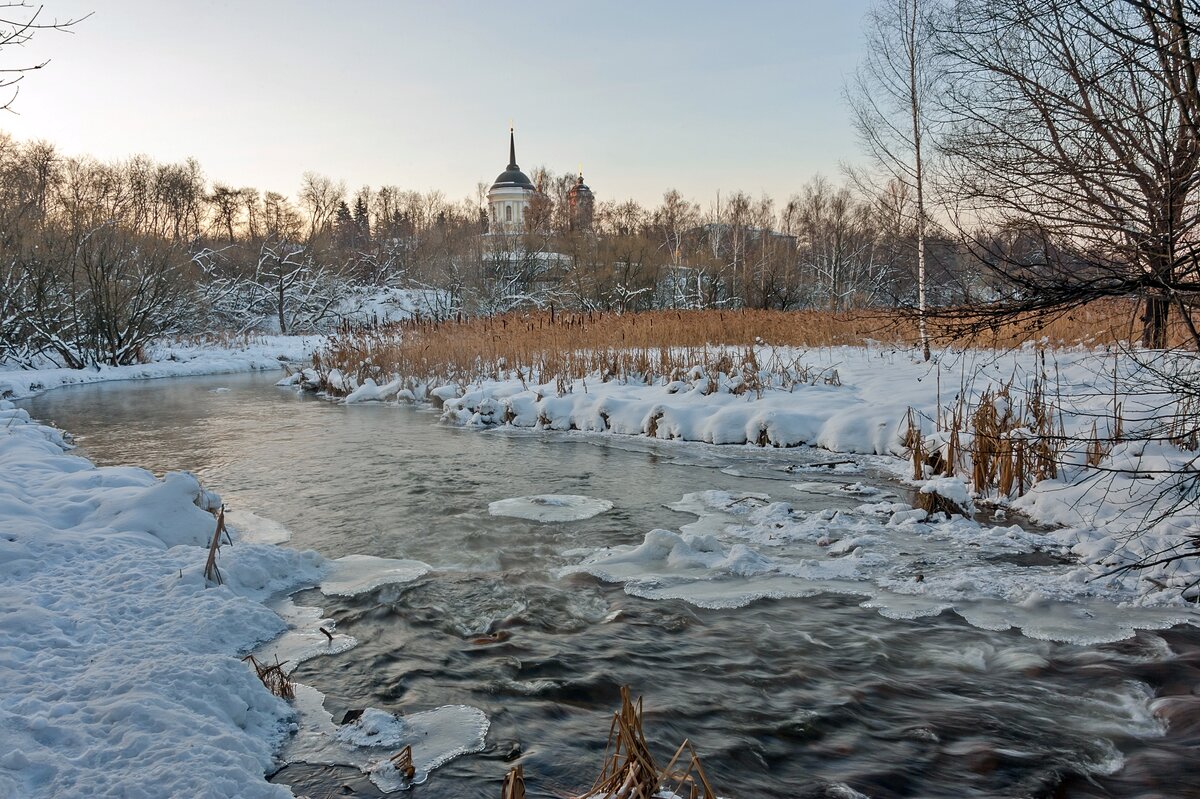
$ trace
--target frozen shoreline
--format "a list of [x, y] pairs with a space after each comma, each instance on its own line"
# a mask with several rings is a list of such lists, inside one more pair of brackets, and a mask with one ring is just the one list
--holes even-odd
[[[287, 537], [268, 523], [257, 537], [252, 513], [243, 515], [247, 530], [229, 529], [235, 545], [222, 547], [219, 558], [223, 585], [208, 584], [203, 570], [220, 500], [187, 472], [170, 472], [161, 479], [137, 467], [99, 467], [71, 452], [60, 431], [38, 423], [8, 401], [0, 399], [0, 630], [0, 795], [4, 797], [227, 797], [231, 799], [283, 799], [293, 792], [266, 779], [296, 749], [295, 734], [304, 739], [298, 757], [327, 751], [369, 772], [378, 784], [397, 787], [397, 777], [383, 768], [391, 752], [363, 745], [354, 737], [358, 727], [329, 724], [317, 691], [302, 685], [307, 701], [293, 705], [269, 693], [241, 657], [248, 653], [289, 661], [289, 670], [303, 660], [344, 651], [356, 643], [344, 634], [327, 639], [316, 627], [334, 625], [318, 608], [297, 608], [282, 597], [312, 586], [327, 594], [352, 594], [420, 577], [428, 565], [359, 555], [330, 562], [313, 550], [301, 551], [278, 545]], [[422, 762], [419, 780], [446, 760], [482, 747], [488, 719], [473, 708], [426, 713], [442, 747]], [[370, 710], [374, 724], [390, 723], [402, 739], [406, 725], [384, 710]]]
[[102, 382], [231, 373], [279, 369], [286, 363], [305, 360], [325, 339], [324, 335], [300, 336], [257, 336], [241, 344], [175, 342], [156, 345], [149, 354], [150, 362], [116, 367], [108, 366], [74, 369], [51, 367], [27, 370], [0, 367], [0, 399], [20, 399], [59, 387]]
[[[1038, 349], [945, 351], [931, 364], [904, 348], [872, 346], [786, 351], [780, 360], [808, 364], [813, 380], [747, 392], [739, 375], [706, 375], [700, 366], [675, 379], [646, 382], [604, 379], [598, 374], [576, 381], [539, 384], [522, 374], [433, 387], [403, 376], [358, 385], [342, 374], [329, 376], [347, 388], [344, 404], [365, 402], [426, 403], [440, 408], [444, 422], [481, 429], [493, 426], [772, 447], [815, 446], [840, 454], [880, 456], [902, 480], [912, 469], [903, 440], [911, 407], [930, 452], [946, 444], [934, 421], [962, 400], [970, 408], [984, 391], [1012, 382], [1013, 403], [1024, 400], [1023, 389], [1036, 373], [1052, 387], [1065, 435], [1085, 441], [1094, 427], [1104, 437], [1113, 425], [1114, 391], [1126, 433], [1132, 440], [1114, 445], [1096, 469], [1086, 466], [1083, 447], [1063, 452], [1059, 477], [1043, 480], [1018, 499], [996, 501], [1025, 513], [1034, 522], [1060, 528], [1046, 541], [1078, 558], [1089, 571], [1076, 579], [1095, 580], [1109, 570], [1154, 553], [1178, 551], [1200, 534], [1200, 512], [1191, 506], [1155, 520], [1175, 498], [1177, 485], [1195, 470], [1192, 454], [1163, 442], [1137, 440], [1138, 431], [1163, 422], [1162, 396], [1142, 390], [1149, 378], [1143, 364], [1129, 354], [1079, 348], [1049, 351], [1044, 361]], [[1167, 563], [1113, 580], [1136, 588], [1140, 603], [1169, 604], [1200, 595], [1200, 559]], [[989, 498], [974, 496], [957, 477], [911, 482], [919, 491], [935, 491], [965, 506]], [[316, 375], [296, 374], [280, 384], [315, 382]], [[766, 363], [776, 353], [764, 347], [757, 361]]]

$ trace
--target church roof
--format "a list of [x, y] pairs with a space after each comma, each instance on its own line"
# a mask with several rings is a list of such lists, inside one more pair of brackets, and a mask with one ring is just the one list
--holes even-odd
[[577, 181], [568, 191], [568, 196], [571, 197], [592, 195], [592, 191], [590, 189], [584, 182], [582, 172], [580, 172]]
[[499, 175], [492, 186], [492, 190], [503, 188], [520, 188], [532, 191], [536, 190], [529, 177], [522, 172], [516, 162], [515, 153], [515, 136], [512, 128], [510, 128], [510, 159], [506, 170]]

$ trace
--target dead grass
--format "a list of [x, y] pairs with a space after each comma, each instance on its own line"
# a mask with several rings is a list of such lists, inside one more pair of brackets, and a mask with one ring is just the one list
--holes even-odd
[[258, 661], [253, 655], [247, 655], [242, 659], [253, 667], [259, 679], [268, 690], [276, 696], [289, 700], [294, 699], [294, 684], [290, 677], [283, 669], [287, 661], [281, 662], [277, 661], [273, 664], [269, 664]]
[[[1047, 396], [1048, 379], [1043, 352], [1040, 370], [1014, 390], [1015, 377], [998, 386], [985, 389], [971, 406], [966, 405], [966, 389], [959, 390], [957, 406], [948, 409], [935, 420], [934, 446], [922, 433], [917, 415], [910, 408], [903, 440], [913, 464], [913, 480], [920, 480], [933, 476], [961, 476], [968, 479], [977, 495], [986, 499], [1005, 499], [1021, 496], [1038, 481], [1057, 477], [1063, 446], [1068, 443], [1058, 402]], [[964, 512], [937, 494], [922, 494], [918, 499], [926, 511]], [[1111, 442], [1101, 442], [1093, 428], [1092, 440], [1087, 443], [1088, 460], [1102, 458]]]
[[[474, 382], [484, 378], [516, 377], [539, 383], [575, 380], [597, 374], [601, 379], [656, 378], [679, 379], [685, 371], [700, 364], [711, 375], [742, 375], [745, 391], [762, 391], [761, 375], [772, 374], [799, 382], [811, 382], [815, 376], [794, 360], [797, 349], [875, 342], [908, 346], [918, 342], [912, 318], [894, 312], [760, 311], [710, 311], [660, 311], [628, 314], [535, 312], [442, 321], [413, 320], [375, 328], [343, 329], [314, 358], [314, 366], [322, 376], [335, 369], [361, 382], [367, 378], [387, 379], [396, 374], [429, 383]], [[1047, 346], [1113, 344], [1133, 338], [1135, 303], [1114, 301], [1090, 304], [1040, 325], [1010, 325], [987, 330], [972, 338], [950, 337], [950, 330], [931, 326], [934, 337], [959, 346], [1013, 347], [1033, 340]], [[345, 393], [342, 385], [321, 386], [334, 394]], [[750, 348], [767, 344], [766, 357]], [[836, 384], [836, 374], [815, 377]]]
[[670, 788], [676, 795], [689, 799], [718, 799], [710, 783], [697, 754], [688, 740], [684, 740], [664, 769], [656, 766], [648, 745], [642, 722], [643, 710], [642, 699], [633, 702], [628, 685], [621, 688], [621, 708], [614, 715], [601, 771], [591, 789], [573, 799], [652, 799], [661, 788]]

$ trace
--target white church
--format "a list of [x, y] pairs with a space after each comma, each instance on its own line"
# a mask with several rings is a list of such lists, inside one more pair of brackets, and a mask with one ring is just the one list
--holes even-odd
[[[497, 176], [488, 193], [490, 216], [489, 232], [499, 234], [516, 234], [524, 231], [531, 203], [540, 191], [518, 165], [515, 156], [515, 132], [510, 126], [510, 141], [509, 162], [505, 170]], [[581, 171], [575, 185], [571, 187], [567, 195], [572, 228], [590, 229], [594, 204], [593, 192], [585, 185]]]

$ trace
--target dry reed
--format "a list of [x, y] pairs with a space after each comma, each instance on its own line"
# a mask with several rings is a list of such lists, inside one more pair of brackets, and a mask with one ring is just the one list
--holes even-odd
[[247, 655], [242, 660], [250, 663], [263, 685], [274, 695], [289, 700], [294, 699], [294, 684], [290, 677], [282, 668], [288, 661], [279, 662], [278, 660], [273, 664], [262, 663], [252, 655]]
[[501, 799], [526, 799], [526, 792], [523, 766], [517, 765], [509, 770], [504, 779], [502, 791], [501, 795]]
[[[644, 733], [642, 699], [633, 702], [628, 685], [621, 688], [621, 707], [614, 715], [601, 771], [591, 789], [574, 799], [652, 799], [662, 787], [673, 786], [674, 793], [687, 799], [717, 799], [697, 754], [688, 739], [683, 742], [665, 768], [657, 767], [652, 756]], [[689, 758], [687, 768], [682, 768], [685, 755]]]
[[[314, 368], [325, 378], [335, 369], [360, 384], [369, 377], [378, 380], [400, 375], [417, 383], [469, 383], [484, 379], [515, 378], [537, 383], [568, 382], [597, 374], [601, 380], [640, 378], [677, 379], [694, 366], [705, 366], [709, 373], [742, 377], [742, 392], [762, 392], [762, 375], [776, 374], [784, 381], [841, 383], [836, 372], [813, 374], [796, 359], [795, 350], [778, 349], [867, 344], [871, 341], [908, 346], [918, 341], [912, 318], [894, 311], [829, 312], [817, 311], [710, 310], [706, 311], [658, 311], [628, 314], [531, 312], [438, 321], [416, 319], [373, 328], [343, 327], [314, 358]], [[1035, 339], [1048, 345], [1084, 343], [1098, 345], [1130, 340], [1132, 303], [1111, 301], [1089, 304], [1032, 329], [1029, 325], [996, 326], [970, 338], [954, 337], [955, 346], [1012, 347]], [[344, 394], [350, 386], [334, 379], [319, 387], [333, 394]], [[933, 333], [949, 339], [949, 329], [940, 330], [934, 322]]]
[[216, 529], [213, 537], [209, 545], [204, 574], [206, 581], [220, 585], [224, 583], [217, 564], [217, 556], [221, 543], [223, 533], [230, 545], [232, 541], [225, 526], [224, 515], [224, 506], [222, 506], [216, 515]]
[[411, 782], [414, 778], [416, 772], [412, 757], [412, 749], [411, 745], [407, 745], [394, 755], [389, 758], [389, 761], [404, 778], [407, 781]]

